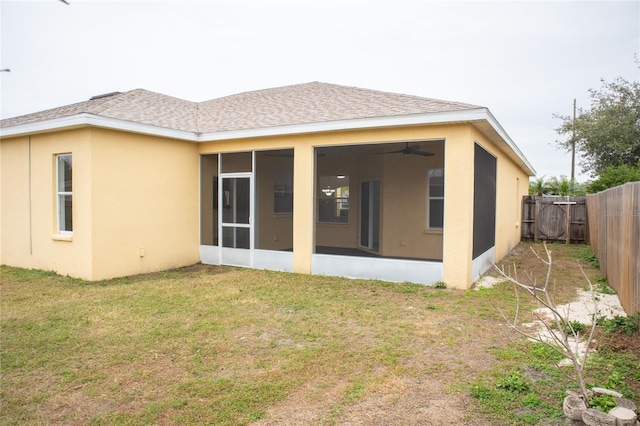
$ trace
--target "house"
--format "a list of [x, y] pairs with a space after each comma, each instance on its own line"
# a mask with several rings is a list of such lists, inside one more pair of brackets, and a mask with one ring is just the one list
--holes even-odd
[[468, 288], [494, 261], [504, 257], [520, 240], [521, 196], [528, 194], [528, 177], [535, 174], [533, 168], [487, 108], [467, 104], [315, 82], [237, 94], [204, 102], [192, 102], [140, 89], [96, 96], [87, 101], [1, 121], [0, 262], [7, 265], [50, 270], [91, 281], [161, 270], [200, 262], [295, 272], [431, 284], [443, 280], [449, 287]]

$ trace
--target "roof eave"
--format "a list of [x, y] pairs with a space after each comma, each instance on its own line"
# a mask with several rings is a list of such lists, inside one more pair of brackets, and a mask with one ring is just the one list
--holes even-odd
[[489, 109], [486, 109], [486, 121], [488, 122], [499, 138], [502, 141], [506, 144], [508, 148], [505, 152], [515, 154], [515, 157], [511, 156], [510, 157], [519, 164], [530, 177], [536, 175], [536, 171], [528, 160], [519, 148], [492, 114]]
[[200, 138], [200, 142], [205, 142], [253, 137], [286, 135], [335, 131], [364, 129], [386, 127], [419, 125], [424, 124], [442, 124], [483, 119], [483, 112], [485, 108], [475, 109], [402, 115], [340, 120], [276, 126], [260, 128], [224, 131], [218, 132], [203, 132]]
[[479, 108], [451, 111], [366, 118], [277, 126], [216, 132], [203, 132], [199, 138], [199, 142], [211, 142], [225, 140], [258, 137], [277, 136], [349, 130], [369, 129], [373, 128], [426, 125], [487, 122], [491, 128], [491, 134], [486, 135], [495, 143], [530, 176], [535, 176], [535, 170], [514, 142], [487, 108], [479, 107]]
[[88, 113], [82, 113], [69, 116], [18, 125], [2, 128], [0, 128], [0, 137], [4, 138], [42, 133], [46, 132], [67, 130], [87, 126], [126, 131], [134, 133], [198, 142], [198, 135], [193, 132], [174, 129], [106, 117]]
[[462, 110], [403, 115], [329, 121], [258, 128], [202, 133], [173, 129], [85, 113], [8, 127], [0, 128], [0, 138], [11, 137], [90, 126], [195, 142], [209, 142], [257, 137], [278, 136], [350, 130], [406, 126], [486, 122], [490, 127], [490, 131], [484, 134], [495, 143], [530, 176], [535, 176], [535, 170], [514, 142], [487, 108], [476, 108]]

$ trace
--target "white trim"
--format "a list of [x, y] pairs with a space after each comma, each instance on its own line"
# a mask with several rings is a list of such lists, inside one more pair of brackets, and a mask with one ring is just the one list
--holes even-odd
[[536, 174], [534, 169], [527, 159], [507, 133], [490, 111], [486, 108], [487, 121], [498, 134], [507, 144], [512, 151], [518, 156], [533, 175], [532, 176]]
[[293, 272], [293, 252], [256, 249], [253, 252], [253, 268], [285, 272]]
[[[72, 177], [72, 187], [71, 191], [60, 190], [60, 182], [61, 176], [60, 159], [64, 157], [69, 157], [73, 163], [73, 154], [70, 153], [55, 154], [56, 174], [56, 179], [55, 183], [56, 191], [56, 223], [57, 221], [56, 230], [58, 235], [73, 236], [73, 179]], [[63, 219], [66, 219], [66, 211], [64, 211], [65, 206], [61, 206], [61, 197], [66, 197], [71, 195], [71, 206], [72, 210], [71, 214], [72, 228], [71, 230], [62, 229], [62, 225]]]
[[[444, 227], [444, 204], [445, 206], [444, 185], [445, 171], [444, 167], [433, 167], [427, 169], [427, 184], [426, 211], [427, 215], [426, 222], [426, 229], [431, 231], [432, 230], [436, 230], [443, 231]], [[431, 206], [431, 200], [443, 200], [443, 226], [439, 227], [431, 226], [430, 220]], [[442, 173], [442, 180], [443, 196], [431, 196], [431, 180], [430, 171], [436, 171], [441, 169]]]
[[131, 132], [191, 141], [195, 142], [199, 140], [198, 134], [194, 132], [178, 130], [156, 126], [86, 113], [82, 113], [76, 115], [58, 118], [2, 128], [0, 128], [0, 137], [18, 136], [24, 134], [29, 134], [40, 133], [50, 131], [63, 130], [85, 126], [90, 126]]
[[[219, 173], [219, 219], [219, 231], [220, 263], [225, 265], [247, 267], [253, 268], [254, 235], [253, 216], [255, 213], [253, 208], [255, 196], [254, 185], [254, 172], [249, 172]], [[221, 202], [224, 196], [223, 191], [223, 183], [224, 179], [249, 179], [249, 202], [250, 206], [249, 217], [249, 223], [245, 224], [241, 223], [235, 223], [223, 222], [223, 212], [224, 206]], [[224, 227], [229, 228], [243, 228], [249, 230], [249, 249], [224, 247]], [[253, 170], [253, 153], [252, 155], [252, 170]], [[218, 159], [223, 159], [221, 154]]]
[[374, 279], [395, 282], [409, 282], [430, 285], [443, 279], [443, 263], [439, 261], [426, 261], [371, 257], [348, 256], [319, 254], [312, 254], [312, 266], [311, 273], [317, 275], [337, 276], [358, 279]]
[[484, 121], [489, 124], [497, 136], [503, 140], [521, 162], [528, 173], [535, 176], [535, 171], [527, 159], [488, 109], [483, 107], [463, 110], [365, 118], [340, 120], [226, 131], [201, 133], [193, 131], [186, 131], [173, 129], [84, 113], [71, 116], [25, 124], [0, 128], [0, 137], [6, 137], [45, 132], [53, 130], [60, 130], [84, 126], [91, 126], [171, 138], [195, 142], [207, 142], [255, 137], [275, 136], [386, 127], [474, 122]]
[[496, 253], [495, 246], [493, 246], [472, 260], [472, 274], [471, 281], [472, 283], [479, 279], [481, 275], [492, 267], [496, 257], [495, 255]]
[[220, 248], [217, 246], [203, 245], [201, 244], [199, 249], [201, 262], [205, 264], [219, 265], [221, 264], [220, 257]]

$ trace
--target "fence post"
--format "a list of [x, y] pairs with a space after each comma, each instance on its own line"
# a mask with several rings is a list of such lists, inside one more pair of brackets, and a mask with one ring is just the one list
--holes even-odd
[[538, 242], [538, 228], [539, 208], [539, 197], [536, 196], [534, 199], [535, 202], [534, 207], [534, 220], [533, 224], [534, 226], [533, 230], [534, 236], [534, 242]]
[[565, 244], [570, 244], [571, 232], [571, 205], [569, 202], [567, 205], [567, 232]]

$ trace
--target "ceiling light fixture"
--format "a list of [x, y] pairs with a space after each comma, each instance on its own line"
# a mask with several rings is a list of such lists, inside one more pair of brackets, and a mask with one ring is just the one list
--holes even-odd
[[330, 196], [334, 194], [336, 191], [336, 190], [329, 187], [328, 187], [321, 190], [326, 196]]

